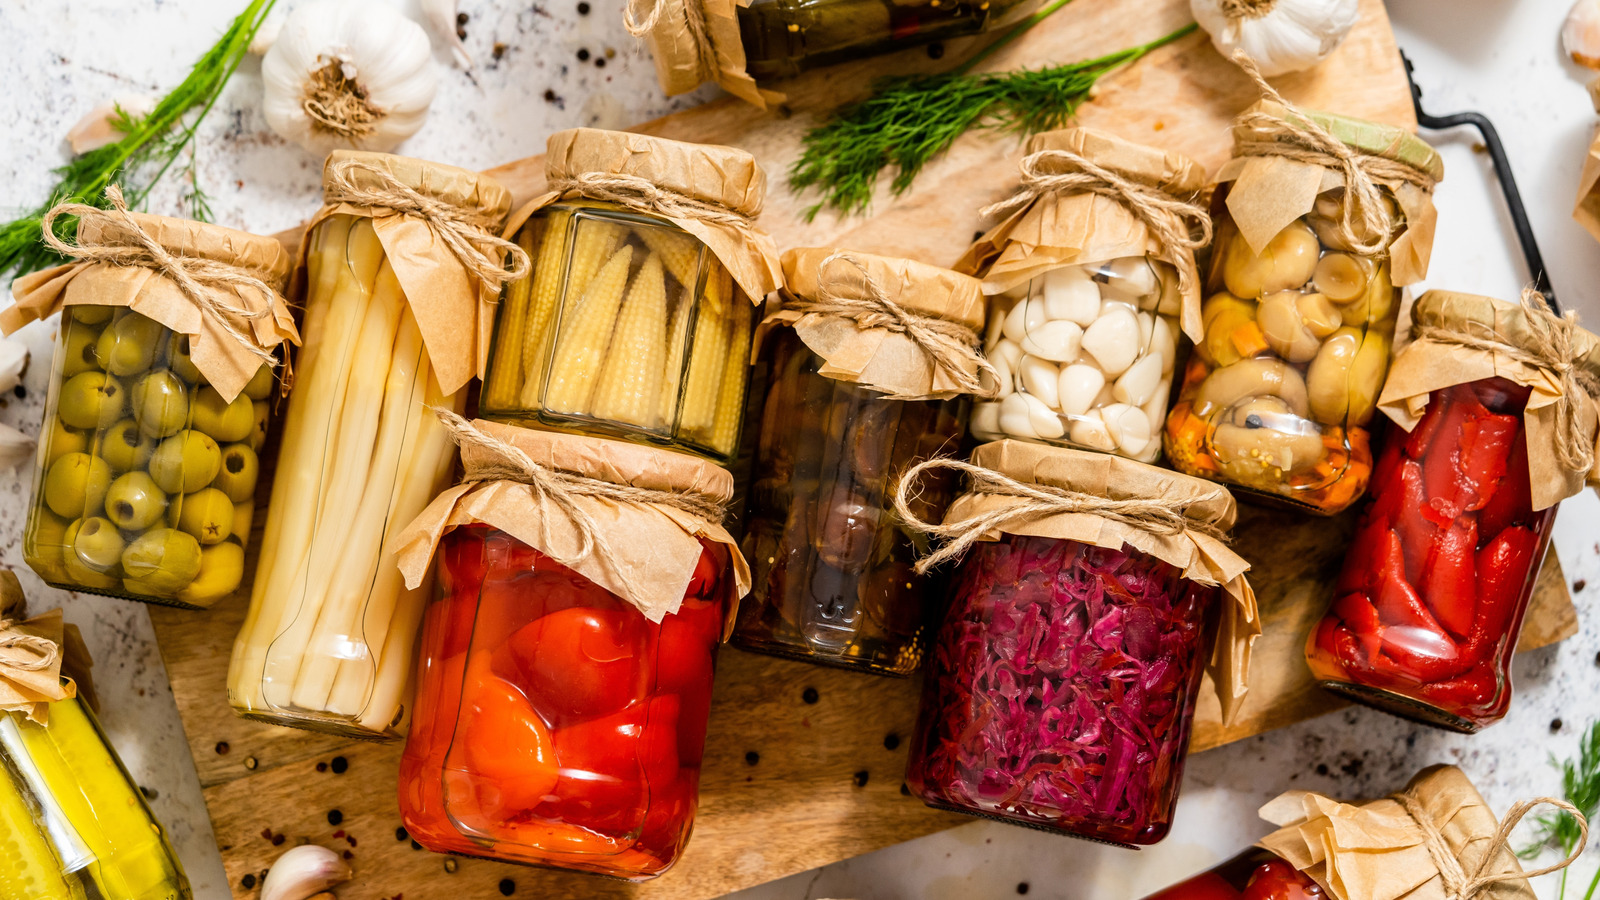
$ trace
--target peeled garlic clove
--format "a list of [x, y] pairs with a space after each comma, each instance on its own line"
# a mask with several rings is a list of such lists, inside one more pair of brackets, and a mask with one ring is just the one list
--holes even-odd
[[1099, 411], [1108, 434], [1123, 454], [1132, 457], [1140, 456], [1149, 446], [1154, 433], [1150, 421], [1142, 410], [1132, 405], [1117, 403]]
[[1121, 374], [1136, 358], [1139, 346], [1138, 322], [1134, 314], [1125, 308], [1116, 308], [1102, 315], [1083, 332], [1082, 350], [1092, 356], [1106, 376], [1113, 378]]
[[1344, 253], [1336, 252], [1325, 254], [1317, 264], [1312, 280], [1316, 290], [1335, 303], [1346, 303], [1356, 299], [1366, 292], [1373, 268], [1372, 262], [1366, 258]]
[[1073, 418], [1068, 438], [1072, 443], [1102, 451], [1112, 451], [1116, 449], [1116, 444], [1107, 428], [1099, 410], [1092, 410], [1084, 414]]
[[1056, 364], [1035, 356], [1024, 355], [1018, 369], [1018, 377], [1021, 390], [1040, 400], [1048, 407], [1053, 409], [1059, 406], [1058, 388], [1059, 368]]
[[1146, 257], [1124, 257], [1113, 260], [1106, 269], [1107, 274], [1106, 289], [1123, 299], [1137, 302], [1156, 293], [1159, 286], [1155, 273]]
[[1021, 344], [1022, 349], [1030, 355], [1057, 362], [1070, 362], [1077, 359], [1086, 332], [1070, 320], [1044, 321], [1037, 328], [1031, 328]]
[[1048, 271], [1043, 277], [1043, 296], [1045, 312], [1049, 319], [1070, 321], [1082, 327], [1092, 322], [1098, 313], [1100, 302], [1099, 289], [1088, 273], [1080, 266], [1069, 266]]
[[1176, 357], [1176, 339], [1172, 328], [1167, 317], [1159, 314], [1155, 318], [1150, 345], [1150, 352], [1162, 359], [1161, 368], [1162, 374], [1170, 373], [1174, 369]]
[[1016, 437], [1027, 439], [1035, 439], [1039, 437], [1033, 428], [1031, 411], [1025, 394], [1011, 393], [1000, 402], [999, 417], [999, 425], [1001, 432]]
[[1136, 406], [1142, 406], [1154, 392], [1160, 381], [1162, 361], [1160, 356], [1151, 354], [1141, 358], [1127, 369], [1116, 381], [1113, 390], [1113, 397], [1120, 403]]
[[994, 347], [1003, 336], [1003, 327], [1006, 315], [1009, 311], [1009, 307], [1005, 306], [1003, 297], [991, 298], [986, 323], [984, 338], [984, 345], [986, 349]]
[[1156, 311], [1159, 315], [1175, 317], [1180, 316], [1182, 298], [1177, 275], [1168, 269], [1161, 279], [1161, 290], [1156, 306]]
[[70, 129], [66, 137], [72, 152], [76, 156], [121, 140], [126, 134], [116, 126], [119, 108], [131, 122], [136, 122], [154, 110], [160, 98], [146, 94], [123, 94], [101, 104], [86, 114]]
[[1157, 388], [1148, 401], [1143, 405], [1142, 409], [1152, 424], [1154, 430], [1159, 431], [1165, 419], [1167, 411], [1167, 402], [1170, 395], [1171, 383], [1170, 377], [1164, 377], [1158, 384]]
[[1000, 411], [1003, 403], [997, 402], [978, 402], [974, 404], [969, 423], [969, 429], [974, 436], [986, 440], [994, 440], [1003, 437], [1003, 431], [1000, 422]]
[[319, 845], [309, 844], [292, 848], [280, 856], [272, 865], [262, 885], [260, 900], [303, 900], [351, 879], [352, 872], [348, 864], [335, 852]]
[[1002, 398], [1010, 394], [1015, 388], [1015, 374], [1023, 356], [1022, 348], [1008, 339], [1003, 339], [986, 356], [995, 369], [995, 373], [992, 377], [986, 372], [979, 372], [980, 383], [986, 390], [993, 391], [996, 398]]
[[1058, 439], [1065, 434], [1066, 428], [1060, 415], [1038, 398], [1028, 394], [1019, 393], [1014, 395], [1022, 398], [1027, 404], [1031, 429], [1039, 438], [1049, 440]]
[[1579, 0], [1572, 7], [1562, 28], [1561, 35], [1563, 47], [1575, 63], [1590, 69], [1600, 69], [1600, 0]]
[[1029, 301], [1025, 299], [1016, 302], [1006, 314], [1002, 328], [1003, 334], [1005, 338], [1019, 345], [1026, 338], [1028, 331], [1027, 321]]
[[1075, 363], [1061, 368], [1058, 383], [1059, 408], [1063, 414], [1070, 416], [1082, 415], [1092, 407], [1097, 396], [1105, 385], [1105, 376], [1096, 366], [1083, 363]]
[[1227, 290], [1242, 299], [1257, 299], [1270, 293], [1300, 287], [1312, 279], [1321, 251], [1321, 246], [1315, 233], [1303, 221], [1293, 222], [1270, 240], [1260, 255], [1256, 255], [1242, 236], [1236, 234], [1224, 250], [1223, 275]]
[[1144, 354], [1148, 352], [1154, 329], [1153, 317], [1147, 312], [1141, 311], [1137, 313], [1139, 344], [1139, 353]]

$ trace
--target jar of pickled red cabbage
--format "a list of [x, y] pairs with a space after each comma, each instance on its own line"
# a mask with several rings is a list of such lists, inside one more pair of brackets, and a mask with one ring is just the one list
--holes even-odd
[[[280, 293], [292, 262], [277, 240], [198, 222], [72, 205], [57, 210], [78, 216], [77, 239], [69, 254], [88, 255], [112, 246], [136, 255], [139, 240], [154, 241], [168, 257], [149, 255], [124, 266], [92, 258], [17, 279], [15, 305], [0, 315], [6, 333], [59, 311], [60, 325], [23, 544], [23, 557], [47, 583], [60, 588], [194, 609], [210, 607], [241, 585], [261, 466], [257, 455], [265, 442], [280, 344], [299, 341], [289, 308]], [[195, 298], [179, 289], [178, 268], [201, 272]], [[206, 266], [221, 268], [247, 283], [220, 284]]]
[[[493, 421], [658, 444], [698, 453], [725, 464], [736, 454], [748, 380], [752, 325], [760, 302], [778, 285], [777, 257], [771, 240], [748, 224], [761, 210], [766, 176], [748, 153], [726, 147], [690, 144], [626, 133], [574, 128], [551, 136], [546, 156], [546, 178], [553, 191], [513, 216], [518, 242], [534, 259], [529, 277], [509, 282], [499, 307], [479, 411]], [[642, 179], [652, 187], [648, 197], [629, 186]]]
[[[727, 472], [685, 455], [616, 442], [524, 430], [480, 421], [468, 427], [492, 440], [463, 443], [468, 483], [447, 492], [409, 528], [400, 559], [408, 578], [420, 583], [436, 544], [441, 596], [429, 606], [422, 629], [416, 708], [400, 771], [399, 796], [403, 822], [413, 838], [431, 850], [584, 871], [641, 882], [670, 868], [688, 840], [696, 808], [716, 650], [749, 573], [726, 531], [692, 512], [720, 506], [732, 493]], [[523, 451], [537, 466], [566, 475], [562, 495], [601, 527], [588, 533], [604, 548], [583, 557], [575, 544], [579, 520], [506, 469], [525, 464], [499, 452], [508, 445]], [[596, 482], [635, 489], [626, 500]]]
[[[1529, 322], [1568, 331], [1572, 361], [1592, 378], [1600, 375], [1600, 339], [1539, 309], [1486, 298], [1435, 291], [1425, 294], [1414, 306], [1413, 342], [1398, 355], [1379, 403], [1410, 431], [1391, 427], [1334, 594], [1333, 605], [1307, 642], [1308, 664], [1323, 686], [1355, 699], [1427, 723], [1471, 733], [1504, 717], [1511, 699], [1511, 658], [1549, 540], [1558, 500], [1581, 489], [1588, 470], [1564, 467], [1564, 450], [1595, 445], [1595, 400], [1574, 380], [1556, 398], [1551, 386], [1563, 384], [1555, 365], [1541, 366]], [[1574, 404], [1570, 423], [1555, 411], [1558, 404]]]
[[[927, 602], [937, 583], [911, 571], [920, 541], [900, 526], [892, 507], [893, 478], [913, 464], [956, 449], [962, 437], [967, 391], [978, 387], [975, 345], [982, 322], [982, 299], [975, 279], [926, 264], [847, 251], [789, 250], [783, 257], [786, 287], [780, 308], [763, 322], [762, 354], [772, 375], [760, 418], [743, 547], [755, 570], [752, 596], [742, 606], [732, 640], [747, 649], [879, 674], [908, 675], [920, 665], [926, 640]], [[900, 312], [898, 327], [936, 327], [966, 337], [933, 354], [905, 333], [889, 328], [873, 290]], [[924, 483], [916, 500], [920, 519], [940, 518], [954, 491], [954, 479]]]
[[1023, 191], [1005, 205], [1013, 214], [972, 246], [957, 268], [980, 276], [991, 303], [983, 352], [996, 370], [997, 395], [975, 404], [970, 429], [981, 440], [1013, 438], [1113, 453], [1148, 463], [1161, 453], [1160, 431], [1166, 415], [1181, 331], [1199, 339], [1200, 286], [1194, 256], [1209, 234], [1209, 217], [1196, 199], [1205, 186], [1205, 169], [1185, 157], [1090, 129], [1075, 128], [1041, 134], [1031, 140], [1022, 166]]
[[[979, 446], [971, 462], [988, 472], [951, 506], [945, 527], [982, 516], [980, 537], [962, 557], [932, 651], [906, 778], [914, 794], [933, 806], [1120, 845], [1153, 844], [1165, 837], [1171, 827], [1203, 672], [1211, 660], [1226, 660], [1213, 673], [1227, 719], [1238, 709], [1251, 634], [1259, 633], [1253, 593], [1242, 575], [1247, 566], [1220, 541], [1235, 512], [1229, 494], [1202, 481], [1111, 456], [1008, 441]], [[1214, 640], [1231, 648], [1213, 653]]]
[[[1437, 152], [1405, 130], [1318, 112], [1301, 112], [1263, 101], [1246, 113], [1235, 128], [1235, 159], [1222, 170], [1212, 206], [1217, 232], [1202, 318], [1203, 333], [1186, 367], [1179, 395], [1167, 419], [1164, 440], [1168, 457], [1179, 471], [1228, 483], [1250, 494], [1328, 516], [1350, 507], [1365, 490], [1372, 472], [1371, 423], [1390, 356], [1402, 287], [1425, 276], [1435, 217], [1430, 190], [1444, 172]], [[1360, 183], [1348, 186], [1338, 159], [1304, 149], [1306, 130], [1314, 128], [1355, 152]]]

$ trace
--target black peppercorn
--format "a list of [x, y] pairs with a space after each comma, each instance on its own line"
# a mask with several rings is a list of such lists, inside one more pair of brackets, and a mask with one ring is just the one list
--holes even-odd
[[586, 62], [590, 57], [590, 52], [585, 48], [581, 48], [576, 52], [577, 59], [581, 62]]
[[891, 732], [884, 737], [883, 744], [886, 750], [893, 751], [897, 749], [900, 743], [900, 738], [898, 734]]
[[930, 59], [940, 59], [944, 55], [945, 49], [942, 43], [935, 42], [928, 45], [926, 49], [927, 54]]
[[[498, 885], [499, 892], [504, 896], [510, 896], [515, 892], [516, 888], [515, 882], [511, 879], [507, 878], [501, 880]], [[586, 7], [588, 4], [580, 4], [580, 7]]]
[[257, 877], [253, 874], [245, 874], [241, 880], [241, 885], [244, 889], [249, 890], [254, 888], [257, 882]]
[[348, 770], [349, 766], [347, 759], [342, 756], [337, 756], [331, 760], [331, 769], [336, 774], [343, 774]]
[[856, 787], [865, 787], [868, 782], [869, 774], [868, 770], [860, 770], [853, 774], [853, 781]]
[[817, 690], [812, 687], [806, 687], [802, 694], [802, 700], [807, 704], [816, 704], [819, 700], [819, 695]]
[[330, 825], [337, 826], [341, 824], [343, 820], [343, 816], [341, 810], [335, 809], [328, 812], [327, 816], [327, 820]]
[[748, 765], [754, 765], [758, 764], [760, 760], [759, 752], [751, 750], [745, 754], [745, 760]]
[[409, 836], [407, 830], [403, 827], [398, 827], [395, 831], [395, 837], [397, 841], [405, 841]]

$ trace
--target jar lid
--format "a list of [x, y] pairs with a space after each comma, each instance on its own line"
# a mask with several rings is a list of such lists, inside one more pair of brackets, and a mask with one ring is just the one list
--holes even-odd
[[[1431, 289], [1418, 298], [1412, 310], [1412, 336], [1429, 327], [1453, 329], [1487, 326], [1493, 335], [1517, 348], [1532, 343], [1528, 327], [1527, 309], [1520, 304], [1486, 296]], [[1592, 375], [1600, 379], [1600, 337], [1586, 329], [1574, 327], [1572, 331], [1575, 361]]]
[[[1173, 194], [1186, 195], [1197, 194], [1205, 188], [1208, 180], [1205, 168], [1195, 161], [1180, 154], [1131, 141], [1101, 130], [1086, 128], [1070, 128], [1036, 134], [1027, 144], [1027, 154], [1053, 150], [1064, 150], [1080, 155], [1118, 175]], [[1067, 170], [1046, 160], [1040, 166], [1042, 174], [1061, 174]]]
[[548, 138], [545, 162], [547, 179], [554, 182], [594, 173], [632, 176], [691, 199], [720, 206], [746, 217], [757, 217], [762, 210], [766, 185], [765, 174], [752, 155], [740, 149], [718, 145], [690, 143], [632, 133], [586, 128], [559, 131]]
[[[281, 293], [292, 269], [292, 256], [277, 238], [257, 235], [217, 225], [186, 219], [131, 212], [127, 215], [145, 235], [174, 255], [203, 258], [246, 270]], [[127, 244], [139, 240], [124, 223], [114, 218], [97, 216], [78, 220], [77, 239], [83, 245]]]
[[944, 268], [912, 260], [830, 248], [799, 248], [786, 251], [782, 256], [785, 290], [802, 299], [816, 299], [824, 293], [823, 278], [855, 297], [863, 293], [862, 270], [841, 260], [823, 272], [823, 263], [838, 252], [860, 265], [889, 300], [912, 312], [949, 321], [976, 330], [984, 326], [985, 306], [980, 282], [975, 278]]
[[[733, 495], [733, 477], [727, 470], [689, 454], [618, 440], [525, 428], [476, 419], [472, 424], [483, 432], [517, 447], [539, 465], [606, 482], [652, 490], [696, 493], [717, 503], [727, 503]], [[463, 463], [471, 470], [476, 449], [470, 444], [462, 448]]]
[[[1322, 111], [1300, 110], [1299, 114], [1324, 129], [1351, 148], [1409, 166], [1437, 181], [1444, 177], [1443, 161], [1437, 151], [1415, 134], [1403, 128]], [[1253, 105], [1250, 110], [1288, 121], [1291, 114], [1283, 105], [1269, 100], [1262, 100]], [[1236, 140], [1253, 140], [1257, 137], [1246, 125], [1235, 126], [1234, 135]]]
[[[492, 222], [491, 227], [497, 230], [500, 222], [510, 210], [511, 192], [491, 176], [454, 166], [397, 155], [368, 151], [340, 149], [329, 154], [324, 167], [324, 188], [328, 187], [329, 172], [338, 162], [353, 161], [381, 170], [399, 182], [431, 198]], [[365, 190], [381, 191], [385, 187], [369, 173], [358, 167], [349, 170], [349, 177], [356, 187]]]

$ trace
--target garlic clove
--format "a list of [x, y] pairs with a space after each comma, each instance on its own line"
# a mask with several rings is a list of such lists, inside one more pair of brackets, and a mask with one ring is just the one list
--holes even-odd
[[458, 29], [457, 0], [421, 0], [420, 6], [425, 20], [438, 38], [442, 39], [451, 52], [458, 65], [470, 72], [473, 68], [473, 62], [462, 41]]
[[1018, 393], [1012, 393], [1004, 398], [1000, 403], [998, 422], [1001, 431], [1012, 436], [1027, 439], [1039, 438], [1033, 427], [1030, 408], [1025, 395]]
[[1104, 375], [1095, 365], [1084, 363], [1076, 363], [1062, 367], [1058, 380], [1058, 396], [1062, 413], [1069, 416], [1080, 416], [1090, 409], [1106, 382]]
[[72, 126], [66, 137], [73, 155], [80, 155], [122, 139], [125, 133], [116, 127], [119, 107], [131, 121], [136, 121], [152, 112], [159, 100], [157, 96], [146, 94], [123, 94], [106, 101], [93, 109]]
[[9, 425], [0, 423], [0, 470], [11, 470], [33, 458], [36, 448], [36, 443], [34, 438]]
[[260, 24], [247, 49], [249, 54], [263, 57], [277, 40], [282, 30], [286, 14], [275, 7]]
[[1037, 398], [1050, 408], [1059, 408], [1058, 382], [1059, 378], [1059, 368], [1055, 363], [1027, 354], [1022, 360], [1018, 372], [1021, 389], [1027, 393]]
[[1002, 438], [1004, 434], [1001, 428], [1000, 419], [1000, 412], [1002, 404], [998, 402], [979, 402], [974, 404], [969, 423], [969, 429], [975, 437], [985, 440], [993, 440]]
[[1021, 345], [1025, 353], [1058, 363], [1077, 360], [1085, 332], [1071, 321], [1045, 321], [1029, 331]]
[[1564, 49], [1575, 63], [1590, 69], [1600, 69], [1600, 0], [1577, 0], [1570, 10], [1561, 31], [1561, 38]]
[[1069, 266], [1048, 271], [1043, 277], [1043, 297], [1046, 314], [1050, 319], [1070, 321], [1082, 327], [1091, 323], [1098, 313], [1100, 305], [1099, 289], [1088, 273], [1081, 266]]
[[29, 358], [29, 352], [27, 346], [19, 340], [9, 339], [0, 339], [0, 392], [12, 391], [20, 382]]
[[304, 900], [351, 879], [352, 872], [348, 864], [334, 851], [318, 845], [310, 844], [292, 848], [279, 857], [271, 867], [262, 885], [260, 900]]
[[1116, 443], [1105, 423], [1099, 410], [1091, 410], [1083, 415], [1073, 418], [1069, 436], [1071, 442], [1078, 445], [1109, 452], [1116, 449]]

